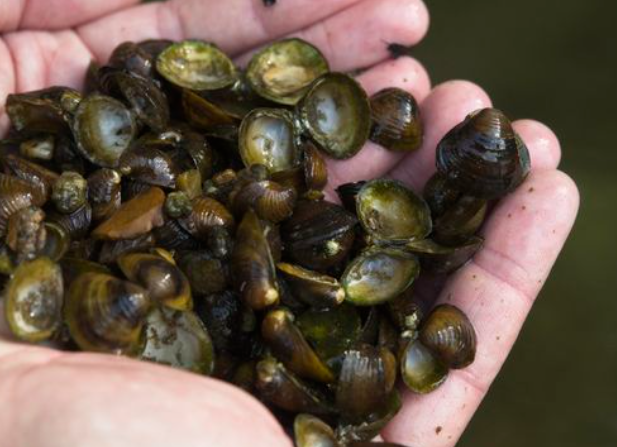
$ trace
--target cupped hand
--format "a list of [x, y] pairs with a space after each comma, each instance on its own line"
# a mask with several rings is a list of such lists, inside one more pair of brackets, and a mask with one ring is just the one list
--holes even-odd
[[[330, 189], [344, 182], [383, 176], [398, 178], [418, 191], [434, 171], [435, 147], [442, 136], [471, 111], [492, 105], [484, 90], [469, 82], [451, 81], [431, 89], [428, 75], [418, 62], [408, 57], [389, 61], [385, 42], [418, 43], [428, 28], [428, 12], [420, 0], [281, 0], [267, 9], [260, 0], [180, 0], [136, 6], [137, 0], [7, 0], [0, 2], [0, 99], [3, 104], [7, 94], [57, 85], [80, 86], [90, 59], [105, 61], [114, 47], [125, 40], [199, 38], [216, 42], [225, 51], [238, 57], [267, 42], [289, 35], [302, 36], [323, 50], [334, 70], [347, 71], [369, 67], [358, 79], [370, 94], [392, 85], [408, 90], [420, 101], [426, 134], [422, 149], [408, 156], [391, 153], [370, 143], [352, 160], [330, 163]], [[132, 446], [284, 447], [292, 444], [266, 409], [248, 394], [218, 381], [146, 363], [103, 355], [65, 353], [13, 343], [0, 340], [0, 447]], [[573, 181], [556, 169], [560, 160], [560, 146], [554, 134], [539, 122], [524, 120], [514, 124], [531, 151], [532, 173], [523, 185], [497, 205], [484, 227], [485, 248], [438, 291], [437, 301], [452, 303], [464, 310], [477, 328], [478, 342], [476, 360], [468, 369], [453, 371], [444, 386], [424, 397], [407, 393], [402, 411], [383, 433], [384, 439], [408, 445], [431, 447], [454, 445], [475, 412], [504, 361], [573, 224], [578, 207], [578, 193]], [[0, 133], [7, 129], [8, 119], [0, 107]]]

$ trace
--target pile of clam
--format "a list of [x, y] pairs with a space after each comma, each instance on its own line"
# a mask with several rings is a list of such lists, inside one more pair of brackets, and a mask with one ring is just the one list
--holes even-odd
[[328, 62], [314, 46], [295, 38], [273, 43], [256, 54], [243, 71], [215, 46], [201, 41], [125, 43], [116, 48], [106, 66], [90, 65], [84, 94], [63, 86], [9, 96], [5, 107], [13, 126], [0, 145], [0, 276], [6, 320], [16, 339], [68, 349], [125, 355], [227, 380], [257, 396], [295, 436], [297, 446], [365, 446], [400, 409], [399, 376], [414, 393], [428, 393], [444, 382], [450, 369], [464, 368], [474, 360], [477, 339], [471, 322], [459, 309], [448, 305], [430, 306], [414, 297], [412, 285], [420, 274], [441, 278], [463, 265], [481, 248], [483, 240], [477, 235], [490, 203], [519, 186], [530, 168], [527, 150], [501, 111], [486, 108], [471, 115], [446, 135], [437, 148], [437, 171], [420, 197], [400, 182], [384, 178], [338, 186], [338, 203], [324, 199], [328, 179], [326, 158], [350, 159], [371, 139], [389, 151], [415, 151], [422, 142], [422, 127], [415, 98], [400, 89], [386, 89], [369, 98], [352, 76], [329, 71]]

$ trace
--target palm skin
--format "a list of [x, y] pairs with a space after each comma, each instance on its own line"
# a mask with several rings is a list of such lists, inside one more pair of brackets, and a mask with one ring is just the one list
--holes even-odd
[[[420, 102], [426, 131], [423, 147], [411, 156], [396, 155], [370, 144], [353, 160], [330, 163], [330, 191], [340, 183], [382, 176], [397, 178], [419, 190], [434, 170], [435, 147], [440, 138], [469, 112], [492, 104], [486, 94], [476, 85], [462, 81], [447, 82], [431, 90], [429, 78], [421, 65], [410, 57], [389, 61], [384, 42], [418, 43], [428, 28], [428, 13], [420, 0], [279, 0], [275, 7], [265, 8], [260, 0], [180, 0], [137, 6], [138, 0], [7, 0], [0, 2], [0, 103], [8, 93], [39, 89], [53, 84], [79, 87], [90, 59], [106, 60], [112, 49], [122, 41], [150, 38], [200, 38], [213, 41], [242, 61], [244, 53], [270, 40], [289, 35], [301, 36], [319, 46], [337, 71], [371, 67], [358, 78], [370, 94], [390, 85], [410, 90]], [[13, 343], [0, 326], [0, 395], [0, 443], [1, 447], [110, 446], [155, 446], [280, 447], [292, 445], [268, 411], [252, 397], [224, 383], [150, 364], [102, 355], [65, 353]], [[404, 408], [382, 435], [389, 441], [428, 447], [445, 447], [454, 445], [477, 408], [504, 361], [573, 224], [578, 208], [579, 195], [573, 181], [557, 170], [561, 151], [555, 135], [541, 123], [525, 120], [514, 125], [530, 149], [533, 171], [523, 186], [498, 204], [482, 231], [487, 244], [474, 260], [450, 278], [441, 290], [427, 289], [438, 302], [449, 302], [466, 311], [476, 327], [479, 339], [476, 360], [468, 369], [453, 372], [442, 387], [427, 396], [406, 394]], [[8, 119], [0, 107], [0, 132], [6, 130]]]

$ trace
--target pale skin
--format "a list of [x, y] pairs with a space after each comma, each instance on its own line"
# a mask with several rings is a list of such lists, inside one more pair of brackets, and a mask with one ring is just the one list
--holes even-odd
[[[4, 103], [6, 95], [56, 85], [80, 86], [90, 58], [105, 61], [114, 47], [124, 41], [151, 38], [200, 38], [213, 41], [237, 58], [270, 40], [296, 34], [314, 43], [325, 53], [336, 71], [371, 67], [358, 78], [370, 94], [390, 85], [411, 91], [420, 102], [426, 130], [424, 146], [411, 156], [396, 155], [370, 144], [353, 160], [330, 163], [330, 188], [344, 182], [383, 176], [398, 178], [418, 191], [434, 171], [435, 146], [442, 136], [471, 111], [492, 105], [483, 89], [467, 81], [452, 81], [431, 88], [429, 76], [418, 61], [408, 58], [389, 60], [384, 42], [416, 43], [426, 34], [429, 19], [426, 7], [418, 0], [281, 0], [272, 8], [263, 8], [261, 0], [177, 0], [159, 4], [137, 5], [137, 0], [2, 0], [0, 4], [0, 102]], [[252, 397], [222, 382], [150, 364], [104, 355], [66, 353], [11, 342], [4, 327], [0, 328], [0, 445], [10, 447], [117, 447], [150, 446], [284, 447], [293, 445], [266, 409]], [[536, 121], [520, 120], [514, 125], [530, 149], [533, 169], [525, 183], [496, 207], [482, 231], [487, 245], [472, 261], [448, 280], [436, 301], [452, 303], [466, 312], [477, 329], [478, 341], [477, 359], [469, 368], [451, 373], [447, 382], [431, 395], [421, 396], [405, 393], [403, 410], [381, 435], [389, 441], [413, 446], [446, 447], [455, 445], [504, 362], [573, 225], [580, 202], [574, 181], [557, 169], [561, 155], [559, 142], [550, 129]], [[9, 121], [0, 107], [0, 132], [4, 132]]]

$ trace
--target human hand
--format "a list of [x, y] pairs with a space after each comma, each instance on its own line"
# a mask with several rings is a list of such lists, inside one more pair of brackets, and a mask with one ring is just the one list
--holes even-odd
[[[430, 79], [420, 64], [409, 57], [390, 61], [384, 42], [418, 43], [428, 28], [428, 15], [421, 0], [279, 0], [275, 7], [265, 8], [260, 0], [184, 0], [136, 6], [137, 0], [8, 0], [0, 2], [0, 102], [9, 92], [35, 90], [51, 85], [79, 86], [91, 57], [104, 61], [115, 46], [123, 41], [151, 38], [200, 38], [216, 42], [228, 53], [239, 55], [272, 39], [294, 33], [318, 45], [337, 71], [371, 67], [358, 78], [370, 94], [392, 85], [411, 91], [421, 104], [426, 133], [422, 149], [408, 156], [388, 152], [370, 143], [355, 159], [330, 163], [330, 189], [345, 182], [388, 175], [400, 179], [418, 191], [434, 171], [435, 146], [444, 134], [473, 110], [490, 106], [489, 98], [477, 85], [457, 80], [430, 89]], [[264, 407], [241, 391], [218, 381], [143, 362], [87, 353], [65, 353], [0, 340], [0, 447], [111, 446], [285, 446], [292, 445]], [[388, 441], [425, 447], [454, 446], [503, 363], [572, 226], [578, 207], [578, 193], [571, 179], [556, 170], [561, 155], [558, 141], [549, 129], [534, 121], [517, 121], [515, 127], [530, 149], [533, 171], [525, 183], [496, 207], [483, 229], [486, 245], [470, 263], [453, 275], [439, 292], [438, 301], [452, 303], [464, 310], [477, 328], [478, 348], [475, 362], [465, 370], [452, 371], [445, 384], [428, 396], [406, 394], [404, 408], [383, 434]], [[0, 132], [5, 130], [9, 120], [0, 108]]]

